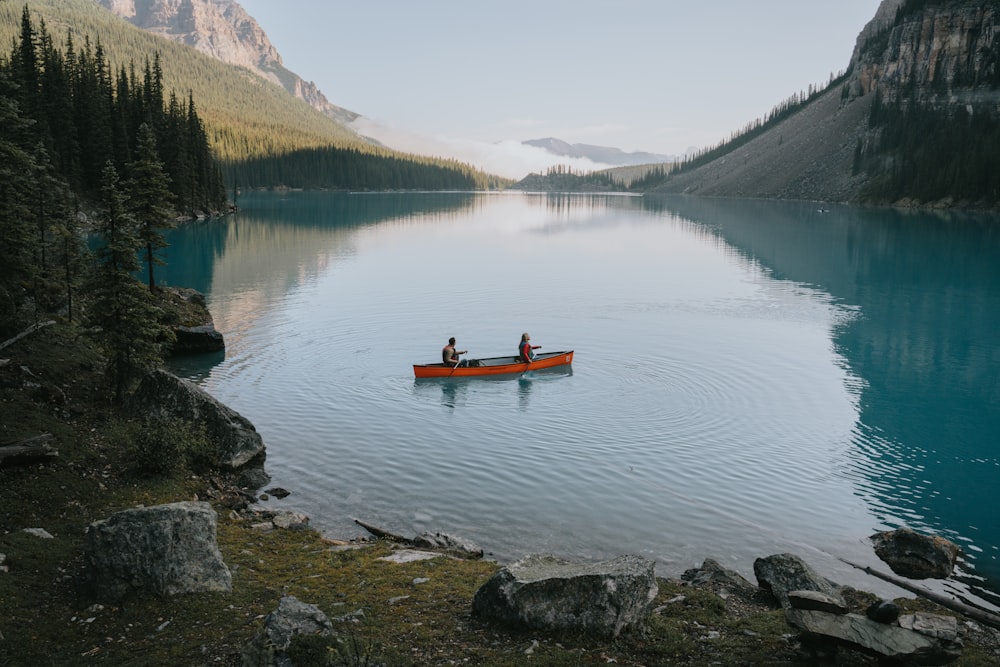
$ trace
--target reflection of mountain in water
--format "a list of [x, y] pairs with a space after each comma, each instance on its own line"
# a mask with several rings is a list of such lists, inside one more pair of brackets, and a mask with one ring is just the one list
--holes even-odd
[[918, 214], [844, 207], [819, 208], [813, 203], [673, 198], [647, 199], [646, 205], [706, 225], [738, 253], [770, 270], [776, 278], [811, 284], [825, 291], [845, 306], [859, 308], [858, 314], [832, 331], [832, 342], [864, 385], [859, 391], [860, 420], [853, 442], [857, 455], [851, 475], [866, 482], [858, 489], [884, 523], [940, 533], [961, 542], [979, 572], [1000, 583], [1000, 527], [993, 513], [1000, 462], [995, 446], [1000, 420], [1000, 221], [976, 216]]
[[364, 194], [291, 192], [281, 196], [270, 193], [249, 195], [241, 198], [241, 212], [224, 220], [193, 223], [167, 237], [171, 247], [164, 253], [169, 264], [157, 274], [169, 284], [194, 288], [205, 293], [239, 294], [239, 298], [211, 304], [216, 326], [226, 334], [227, 344], [237, 341], [253, 322], [267, 311], [266, 304], [279, 303], [285, 294], [326, 270], [334, 260], [355, 255], [358, 230], [377, 224], [404, 224], [429, 214], [443, 219], [451, 211], [457, 216], [473, 204], [472, 194], [408, 193], [369, 195]]

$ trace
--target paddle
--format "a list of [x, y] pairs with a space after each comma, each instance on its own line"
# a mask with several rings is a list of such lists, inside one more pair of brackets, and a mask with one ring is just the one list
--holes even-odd
[[[457, 360], [454, 366], [448, 376], [450, 378], [454, 372], [459, 366], [461, 364], [461, 360]], [[465, 351], [464, 354], [467, 354], [468, 351]], [[457, 359], [457, 354], [456, 357]]]

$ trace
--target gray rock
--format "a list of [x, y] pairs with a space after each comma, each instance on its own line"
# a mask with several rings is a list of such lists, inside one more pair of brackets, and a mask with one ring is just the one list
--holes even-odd
[[791, 591], [817, 591], [833, 598], [841, 605], [846, 605], [836, 586], [828, 580], [820, 576], [814, 571], [799, 557], [791, 554], [779, 554], [756, 559], [754, 563], [754, 571], [760, 587], [771, 592], [786, 610], [791, 607], [788, 595]]
[[242, 649], [242, 663], [244, 667], [293, 667], [294, 663], [287, 653], [295, 636], [307, 635], [333, 636], [333, 626], [328, 617], [315, 605], [304, 603], [292, 596], [286, 596], [281, 599], [276, 610], [266, 616], [262, 631]]
[[262, 439], [250, 422], [234, 410], [224, 405], [192, 383], [158, 368], [145, 377], [128, 401], [128, 409], [139, 414], [148, 414], [164, 417], [172, 416], [194, 423], [204, 424], [211, 439], [217, 443], [220, 465], [226, 468], [238, 469], [261, 455], [265, 449]]
[[896, 625], [879, 623], [858, 614], [832, 614], [816, 610], [788, 609], [785, 615], [789, 623], [813, 638], [821, 638], [862, 651], [910, 665], [937, 665], [946, 664], [960, 657], [962, 646], [956, 632], [948, 637], [938, 637]]
[[700, 567], [686, 570], [681, 576], [681, 580], [692, 585], [703, 587], [710, 587], [718, 593], [723, 591], [739, 594], [744, 597], [749, 598], [757, 593], [758, 587], [733, 570], [726, 569], [713, 559], [706, 559]]
[[175, 341], [171, 348], [171, 353], [176, 355], [191, 354], [197, 354], [222, 351], [225, 347], [224, 337], [211, 323], [197, 326], [186, 326], [180, 325], [174, 328]]
[[625, 555], [610, 561], [592, 564], [573, 563], [548, 554], [536, 554], [501, 569], [477, 591], [473, 599], [472, 614], [478, 618], [507, 625], [536, 629], [581, 631], [614, 638], [626, 627], [637, 624], [644, 620], [658, 591], [653, 562], [637, 556]]
[[922, 535], [908, 528], [901, 528], [894, 531], [880, 532], [871, 537], [876, 554], [898, 575], [914, 579], [937, 578], [947, 578], [952, 574], [955, 562], [961, 551], [959, 546], [939, 536], [928, 536]]
[[897, 621], [901, 611], [895, 602], [888, 600], [881, 600], [870, 605], [865, 611], [865, 615], [870, 619], [880, 623], [893, 623]]
[[415, 546], [423, 548], [434, 548], [446, 550], [466, 557], [477, 558], [482, 558], [484, 554], [483, 548], [464, 538], [450, 536], [446, 534], [425, 532], [411, 540]]
[[788, 592], [788, 599], [791, 607], [797, 609], [821, 611], [836, 614], [844, 614], [848, 613], [849, 609], [843, 602], [837, 598], [815, 591], [809, 591], [797, 590]]
[[133, 593], [139, 594], [172, 595], [202, 592], [229, 592], [232, 587], [231, 574], [223, 561], [216, 542], [217, 513], [206, 502], [180, 502], [171, 504], [120, 511], [103, 520], [92, 523], [87, 529], [85, 555], [87, 576], [98, 599], [115, 601]]

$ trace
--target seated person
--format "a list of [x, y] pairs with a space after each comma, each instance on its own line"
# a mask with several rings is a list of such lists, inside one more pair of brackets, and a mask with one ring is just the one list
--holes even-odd
[[445, 365], [454, 366], [468, 366], [468, 361], [460, 361], [460, 355], [467, 353], [467, 350], [457, 351], [456, 348], [456, 338], [450, 337], [447, 345], [442, 348], [442, 360]]
[[533, 350], [541, 348], [541, 346], [534, 346], [530, 344], [530, 335], [527, 333], [523, 333], [521, 339], [518, 349], [519, 353], [519, 360], [523, 362], [531, 362], [535, 357]]

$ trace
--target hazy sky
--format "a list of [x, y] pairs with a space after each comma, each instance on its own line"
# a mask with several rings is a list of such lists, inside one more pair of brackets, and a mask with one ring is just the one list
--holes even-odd
[[471, 0], [238, 0], [265, 30], [290, 70], [317, 84], [331, 102], [361, 114], [376, 125], [365, 130], [399, 149], [458, 157], [507, 175], [528, 172], [530, 159], [522, 165], [519, 141], [552, 136], [566, 141], [668, 154], [715, 144], [809, 84], [825, 84], [831, 74], [846, 70], [858, 33], [873, 16], [881, 0], [518, 0], [488, 3]]

